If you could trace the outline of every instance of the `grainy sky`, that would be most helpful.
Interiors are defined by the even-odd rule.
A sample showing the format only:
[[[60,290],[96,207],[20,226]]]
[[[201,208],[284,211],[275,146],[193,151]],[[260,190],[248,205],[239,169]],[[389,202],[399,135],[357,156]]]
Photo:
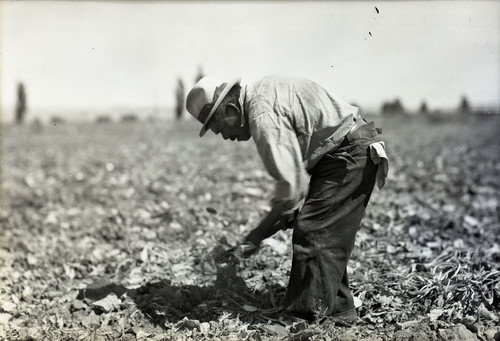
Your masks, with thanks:
[[[422,100],[426,100],[430,109],[457,106],[462,95],[466,95],[473,105],[500,105],[500,1],[403,1],[309,2],[231,1],[204,3],[198,2],[153,1],[144,3],[112,1],[108,2],[86,1],[0,1],[1,31],[1,104],[4,109],[14,107],[16,85],[20,80],[26,84],[30,109],[44,108],[103,109],[115,106],[173,106],[176,81],[181,76],[187,88],[191,87],[199,66],[208,74],[224,79],[240,76],[246,81],[253,81],[269,73],[277,72],[294,74],[315,80],[340,97],[365,107],[378,108],[383,101],[399,97],[408,109],[417,109]]]

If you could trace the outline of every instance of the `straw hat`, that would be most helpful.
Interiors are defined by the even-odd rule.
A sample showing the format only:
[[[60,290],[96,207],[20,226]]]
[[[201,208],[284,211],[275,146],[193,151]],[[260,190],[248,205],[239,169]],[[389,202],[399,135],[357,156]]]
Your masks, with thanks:
[[[240,78],[235,79],[230,82],[224,82],[214,77],[206,76],[199,80],[190,91],[186,100],[186,108],[188,112],[203,124],[199,134],[200,138],[204,135],[208,129],[208,123],[222,101],[229,92],[233,86],[240,82]]]

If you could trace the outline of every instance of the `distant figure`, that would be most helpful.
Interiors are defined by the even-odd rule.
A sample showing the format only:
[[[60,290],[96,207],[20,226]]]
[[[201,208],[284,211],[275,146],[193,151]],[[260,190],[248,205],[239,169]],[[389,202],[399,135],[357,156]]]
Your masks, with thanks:
[[[287,314],[309,320],[319,316],[327,316],[326,321],[340,320],[353,323],[357,318],[346,269],[355,241],[355,237],[378,175],[379,189],[384,185],[388,164],[384,144],[380,139],[373,122],[368,123],[361,116],[357,108],[331,95],[317,83],[306,79],[280,75],[270,75],[253,84],[241,85],[239,78],[226,83],[211,77],[203,77],[188,94],[186,105],[188,112],[202,123],[200,137],[210,130],[226,139],[244,141],[252,137],[267,170],[276,181],[275,195],[271,202],[272,210],[255,229],[251,231],[237,249],[243,256],[249,256],[259,248],[261,241],[282,229],[293,228],[293,262],[283,310]]]
[[[26,104],[26,94],[24,85],[22,82],[18,84],[17,89],[17,93],[16,114],[16,123],[18,124],[22,124],[24,120],[27,105]]]
[[[459,112],[466,114],[470,113],[471,112],[471,108],[468,100],[466,96],[462,96],[460,103],[459,110]]]
[[[182,116],[184,109],[184,102],[185,94],[184,85],[182,81],[179,77],[178,82],[176,89],[176,105],[175,109],[176,117],[179,121],[182,117]]]
[[[421,104],[420,109],[419,107],[419,112],[422,114],[428,114],[428,109],[427,105],[425,101],[424,100]]]

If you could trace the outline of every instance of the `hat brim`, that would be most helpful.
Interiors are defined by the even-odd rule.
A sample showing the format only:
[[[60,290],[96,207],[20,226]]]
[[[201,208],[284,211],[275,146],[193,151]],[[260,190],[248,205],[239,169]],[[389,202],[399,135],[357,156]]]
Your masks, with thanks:
[[[201,137],[208,131],[208,124],[211,118],[223,100],[232,88],[236,84],[240,83],[241,79],[242,78],[237,78],[227,83],[226,87],[224,88],[218,97],[216,101],[204,122],[199,134],[200,138]]]

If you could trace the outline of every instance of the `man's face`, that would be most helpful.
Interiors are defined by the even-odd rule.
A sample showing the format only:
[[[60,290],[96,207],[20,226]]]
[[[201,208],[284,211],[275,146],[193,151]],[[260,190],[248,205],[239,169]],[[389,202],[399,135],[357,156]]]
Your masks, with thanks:
[[[224,140],[229,139],[233,141],[237,140],[240,141],[245,141],[249,140],[251,136],[249,130],[248,123],[241,127],[241,117],[239,113],[231,108],[228,109],[225,115],[218,111],[212,118],[209,124],[209,128],[216,134],[221,134]]]

